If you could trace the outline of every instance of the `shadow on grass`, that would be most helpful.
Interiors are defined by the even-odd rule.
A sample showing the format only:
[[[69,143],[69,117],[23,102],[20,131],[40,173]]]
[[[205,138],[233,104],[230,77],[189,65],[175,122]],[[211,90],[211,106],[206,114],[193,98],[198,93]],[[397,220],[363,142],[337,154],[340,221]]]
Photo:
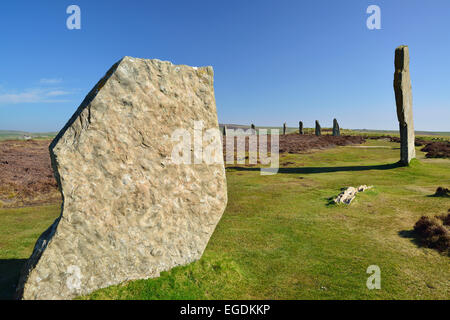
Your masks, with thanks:
[[[335,172],[352,171],[382,170],[389,170],[404,166],[398,162],[396,163],[379,165],[357,166],[349,166],[327,167],[297,167],[279,168],[278,173],[308,174],[323,173]],[[227,167],[227,169],[232,169],[238,171],[260,171],[260,167],[247,167],[236,166],[232,167]]]
[[[444,187],[438,187],[433,195],[429,195],[426,197],[443,198],[450,198],[450,190]]]
[[[420,248],[424,246],[422,242],[418,237],[417,233],[412,229],[413,230],[403,230],[398,232],[398,235],[401,237],[405,238],[410,239],[410,241],[418,247]]]
[[[333,196],[325,198],[326,204],[324,204],[328,207],[337,206],[338,204],[334,201],[335,197],[336,196]]]
[[[19,278],[20,272],[27,259],[0,259],[0,300],[8,300],[13,299],[17,283]]]

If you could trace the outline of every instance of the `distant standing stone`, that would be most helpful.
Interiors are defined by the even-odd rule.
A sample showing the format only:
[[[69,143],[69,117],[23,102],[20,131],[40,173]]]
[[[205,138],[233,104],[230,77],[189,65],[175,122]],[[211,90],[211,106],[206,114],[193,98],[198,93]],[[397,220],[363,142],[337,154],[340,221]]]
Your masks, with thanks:
[[[333,121],[333,131],[332,135],[335,136],[340,136],[340,128],[337,120],[335,118]]]
[[[228,126],[224,125],[223,130],[223,135],[226,136],[227,131],[227,127]]]
[[[251,124],[251,132],[252,134],[256,134],[256,128],[254,124]]]
[[[301,121],[299,121],[299,134],[302,135],[304,134],[303,127],[303,122]]]
[[[410,163],[411,159],[415,158],[415,138],[413,121],[412,98],[412,94],[409,67],[409,51],[408,47],[403,45],[395,49],[395,66],[394,81],[393,83],[396,101],[397,115],[399,123],[399,127],[401,144],[400,152],[401,156],[400,162],[406,165]]]
[[[316,120],[315,123],[315,134],[316,136],[320,136],[321,134],[321,127],[318,120]]]
[[[283,126],[283,135],[287,134],[286,133],[286,128],[287,130],[286,123],[284,123]]]

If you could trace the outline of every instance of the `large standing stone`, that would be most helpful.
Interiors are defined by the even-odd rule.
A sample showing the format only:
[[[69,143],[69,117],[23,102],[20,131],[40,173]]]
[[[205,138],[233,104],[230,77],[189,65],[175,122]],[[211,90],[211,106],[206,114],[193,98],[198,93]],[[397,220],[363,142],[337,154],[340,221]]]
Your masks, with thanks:
[[[335,136],[340,136],[340,128],[337,120],[335,119],[333,119],[333,130],[332,135]]]
[[[316,120],[315,123],[315,134],[316,136],[320,136],[321,134],[321,127],[318,120]]]
[[[415,159],[415,138],[413,121],[412,98],[412,94],[409,67],[409,50],[407,46],[399,46],[395,51],[395,60],[394,87],[396,102],[397,115],[399,123],[399,127],[401,143],[400,154],[401,152],[401,163],[408,165],[413,157]]]
[[[299,121],[299,134],[302,135],[304,134],[303,126],[303,122],[301,121]]]
[[[287,130],[287,127],[285,122],[283,125],[283,135],[285,135]]]
[[[18,297],[25,299],[66,299],[89,293],[97,289],[134,279],[157,277],[161,271],[192,262],[200,258],[226,206],[227,192],[221,144],[218,149],[221,161],[210,164],[176,164],[171,159],[173,148],[181,142],[171,140],[175,129],[184,129],[192,135],[200,133],[198,127],[194,130],[194,121],[203,121],[204,129],[215,128],[220,142],[213,85],[213,71],[211,67],[196,68],[158,60],[148,60],[125,57],[113,66],[92,90],[50,146],[52,163],[63,198],[61,215],[47,231],[43,233],[37,242],[32,255],[22,273],[18,288]],[[211,146],[210,142],[203,139],[202,146]]]

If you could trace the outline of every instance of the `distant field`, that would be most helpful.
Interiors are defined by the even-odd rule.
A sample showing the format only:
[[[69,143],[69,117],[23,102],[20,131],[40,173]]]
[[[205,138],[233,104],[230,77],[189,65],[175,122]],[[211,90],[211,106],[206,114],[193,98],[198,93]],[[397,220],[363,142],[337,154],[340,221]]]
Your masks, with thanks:
[[[399,135],[399,132],[395,130],[380,130],[360,129],[352,129],[352,131],[367,134],[378,134],[395,135]],[[445,132],[425,131],[415,131],[416,136],[443,136],[450,137],[450,132]]]
[[[56,137],[57,132],[33,133],[21,131],[16,131],[0,130],[0,140],[25,140],[27,136],[33,139],[48,139]]]
[[[356,134],[371,135],[387,135],[398,136],[399,132],[395,130],[383,130],[361,129],[347,129],[341,128],[341,134],[348,134],[352,135]],[[417,131],[415,131],[416,136],[423,136],[425,137],[430,136],[437,137],[450,138],[450,132]],[[243,129],[245,130],[250,128],[250,125],[226,124],[219,124],[220,129],[222,130],[224,125],[226,125],[228,129]],[[269,126],[256,126],[256,129],[268,129],[266,130],[274,129],[278,129],[281,134],[283,127]],[[322,127],[322,134],[331,134],[333,128],[329,127]],[[298,127],[287,127],[287,133],[298,132]],[[314,133],[315,129],[313,128],[306,128],[305,126],[304,131],[306,134],[310,134]]]
[[[53,132],[33,133],[21,131],[16,131],[0,130],[0,140],[13,140],[15,139],[22,140],[26,137],[30,137],[34,139],[51,139],[56,136],[57,132]],[[393,130],[381,130],[359,129],[345,129],[341,128],[341,134],[354,134],[383,135],[398,135],[400,132]],[[415,131],[417,136],[421,136],[450,137],[450,132]],[[228,129],[249,129],[251,125],[223,124],[219,124],[220,131],[223,130],[223,126],[226,125]],[[256,129],[277,129],[282,133],[282,127],[270,126],[257,126]],[[287,127],[287,133],[298,132],[298,127]],[[332,132],[332,128],[322,127],[322,132],[325,134]],[[306,134],[314,133],[314,128],[308,128],[304,128]]]

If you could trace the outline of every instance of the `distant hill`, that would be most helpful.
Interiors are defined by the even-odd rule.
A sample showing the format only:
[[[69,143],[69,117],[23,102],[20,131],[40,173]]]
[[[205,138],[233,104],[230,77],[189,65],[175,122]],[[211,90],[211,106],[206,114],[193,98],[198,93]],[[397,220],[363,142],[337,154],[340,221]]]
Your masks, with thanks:
[[[400,133],[396,130],[384,130],[364,129],[352,129],[353,131],[365,133],[372,133],[391,134],[398,134]],[[445,136],[450,136],[450,132],[445,132],[427,131],[415,131],[415,134],[418,135],[426,135]]]

